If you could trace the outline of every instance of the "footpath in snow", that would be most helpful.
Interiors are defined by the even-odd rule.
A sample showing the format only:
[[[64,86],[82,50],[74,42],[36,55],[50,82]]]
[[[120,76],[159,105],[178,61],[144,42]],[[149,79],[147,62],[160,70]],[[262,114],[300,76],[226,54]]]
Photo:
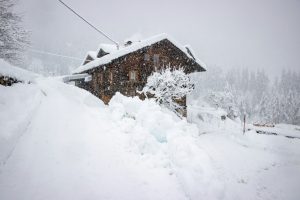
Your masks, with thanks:
[[[84,90],[51,79],[39,78],[32,84],[15,84],[11,87],[0,87],[0,199],[115,199],[190,199],[194,200],[203,199],[300,199],[300,192],[298,188],[300,183],[300,140],[268,135],[259,135],[251,131],[242,136],[239,125],[231,121],[220,122],[212,117],[209,123],[194,120],[195,124],[179,119],[168,111],[161,108],[151,100],[142,101],[117,94],[111,101],[109,106],[105,106],[100,100]]]

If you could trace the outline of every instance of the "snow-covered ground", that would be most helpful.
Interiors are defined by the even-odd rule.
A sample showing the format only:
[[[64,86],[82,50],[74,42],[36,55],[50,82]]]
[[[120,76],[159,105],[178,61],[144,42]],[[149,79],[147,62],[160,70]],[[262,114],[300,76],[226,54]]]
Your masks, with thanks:
[[[283,124],[277,124],[273,126],[275,127],[261,127],[250,125],[247,126],[248,129],[252,129],[262,133],[263,134],[270,134],[283,136],[291,138],[296,138],[300,139],[300,126],[295,125]]]
[[[272,135],[260,135],[250,130],[243,135],[240,123],[228,120],[222,121],[217,115],[222,115],[223,111],[215,111],[210,108],[193,107],[192,123],[178,119],[175,115],[160,107],[150,100],[142,101],[117,94],[107,106],[91,94],[72,85],[68,85],[51,78],[37,78],[33,84],[15,84],[11,87],[0,87],[0,199],[7,200],[14,199],[73,199],[172,199],[226,199],[230,200],[251,199],[300,199],[300,139],[294,139]],[[205,113],[199,120],[199,112]],[[294,130],[294,134],[298,134],[298,130]]]

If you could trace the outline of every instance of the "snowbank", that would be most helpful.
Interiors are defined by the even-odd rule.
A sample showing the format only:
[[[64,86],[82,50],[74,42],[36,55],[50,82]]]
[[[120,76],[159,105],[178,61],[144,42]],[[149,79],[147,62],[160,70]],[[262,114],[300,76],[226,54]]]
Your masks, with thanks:
[[[117,93],[112,99],[108,107],[112,112],[113,120],[119,124],[126,133],[130,135],[130,144],[135,148],[135,152],[143,156],[143,160],[148,163],[149,162],[155,167],[168,169],[170,176],[175,175],[188,198],[193,199],[197,199],[200,197],[204,197],[208,199],[213,199],[219,196],[223,187],[216,176],[211,167],[210,159],[206,152],[199,148],[196,143],[199,132],[195,124],[189,124],[187,121],[179,119],[175,114],[163,109],[152,100],[148,100],[142,101],[136,97],[129,98]]]
[[[36,84],[15,84],[9,89],[0,86],[0,150],[1,154],[0,177],[0,199],[73,199],[150,199],[194,200],[203,199],[289,199],[296,200],[300,198],[299,186],[300,174],[300,140],[281,137],[256,134],[252,132],[241,135],[240,124],[232,121],[222,122],[219,118],[223,111],[204,110],[208,114],[201,123],[192,118],[197,125],[180,119],[172,113],[159,107],[153,100],[142,101],[137,98],[125,97],[118,93],[111,100],[109,106],[104,105],[102,101],[86,91],[50,78],[37,79]]]
[[[225,131],[226,130],[228,131],[234,129],[240,129],[240,120],[234,121],[227,117],[227,112],[224,110],[220,108],[216,108],[212,107],[202,99],[198,99],[198,100],[190,102],[187,108],[188,108],[188,113],[187,120],[191,123],[196,123],[199,128],[201,133],[208,133],[219,130],[221,129]]]
[[[38,76],[38,75],[32,72],[30,72],[26,70],[13,66],[2,59],[0,59],[0,76],[6,76],[17,79],[17,80],[25,82],[34,82],[34,81]]]

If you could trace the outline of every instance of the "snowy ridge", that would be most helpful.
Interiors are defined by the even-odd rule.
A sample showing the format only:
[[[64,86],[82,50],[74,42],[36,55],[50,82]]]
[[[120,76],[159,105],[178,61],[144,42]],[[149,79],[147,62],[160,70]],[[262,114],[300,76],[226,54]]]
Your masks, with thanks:
[[[17,80],[27,82],[33,82],[39,75],[29,71],[22,69],[18,67],[13,66],[2,59],[0,59],[0,76],[6,76],[17,79]]]
[[[132,44],[128,46],[121,46],[119,50],[115,50],[111,48],[108,50],[112,52],[100,58],[98,58],[91,62],[79,67],[72,72],[73,73],[80,73],[98,66],[100,65],[107,64],[111,62],[115,59],[117,58],[133,52],[145,47],[149,46],[165,39],[169,40],[172,43],[183,52],[190,58],[193,59],[193,57],[188,53],[186,48],[181,45],[175,40],[173,38],[166,34],[160,34],[141,41],[139,42],[135,42]],[[205,64],[198,59],[195,61],[203,67],[206,68]]]

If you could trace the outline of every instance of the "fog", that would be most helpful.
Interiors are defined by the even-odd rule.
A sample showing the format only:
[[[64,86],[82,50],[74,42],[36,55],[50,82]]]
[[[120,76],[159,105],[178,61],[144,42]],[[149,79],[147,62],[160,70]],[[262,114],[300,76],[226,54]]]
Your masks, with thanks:
[[[277,75],[284,69],[300,70],[299,58],[300,50],[300,0],[254,0],[250,1],[242,0],[238,1],[234,0],[220,1],[208,0],[162,1],[157,0],[147,1],[135,0],[129,1],[113,0],[109,1],[89,0],[63,0],[97,27],[119,42],[123,42],[127,38],[136,33],[142,34],[143,38],[164,32],[171,35],[182,44],[190,44],[199,58],[205,62],[209,67],[217,65],[223,68],[236,67],[245,67],[263,69],[270,75]],[[19,0],[18,10],[24,17],[24,25],[31,33],[31,39],[33,48],[83,59],[87,51],[96,50],[99,43],[110,43],[107,39],[95,31],[64,7],[56,0]],[[74,69],[81,64],[80,60],[65,59],[65,62]],[[49,59],[56,59],[55,57],[45,56]],[[31,56],[38,56],[36,52]]]

